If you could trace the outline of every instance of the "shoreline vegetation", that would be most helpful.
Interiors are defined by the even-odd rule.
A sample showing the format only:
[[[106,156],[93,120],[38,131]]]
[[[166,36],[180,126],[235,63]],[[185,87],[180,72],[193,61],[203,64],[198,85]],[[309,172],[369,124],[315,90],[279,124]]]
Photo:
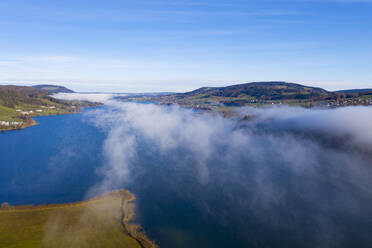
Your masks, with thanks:
[[[132,237],[139,242],[140,246],[144,248],[157,248],[158,246],[152,241],[148,239],[142,227],[138,224],[132,223],[133,218],[134,220],[135,214],[135,204],[133,203],[135,200],[135,196],[132,194],[127,190],[120,190],[121,194],[127,195],[124,197],[122,201],[122,205],[123,221],[122,221],[124,229],[127,231],[128,235]]]
[[[73,203],[60,204],[11,206],[7,203],[3,203],[0,208],[0,247],[67,247],[77,247],[81,248],[88,247],[128,247],[157,248],[154,242],[148,239],[140,225],[132,222],[135,216],[135,196],[127,190],[115,190],[115,191],[90,199]],[[102,243],[91,246],[95,240]]]

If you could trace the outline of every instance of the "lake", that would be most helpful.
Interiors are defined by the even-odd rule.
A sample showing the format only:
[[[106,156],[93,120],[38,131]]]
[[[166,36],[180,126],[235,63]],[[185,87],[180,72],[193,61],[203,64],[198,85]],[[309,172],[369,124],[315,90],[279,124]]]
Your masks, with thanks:
[[[316,136],[306,137],[301,136],[301,145],[311,150],[314,157],[303,154],[306,158],[302,161],[295,155],[305,151],[301,150],[284,158],[278,149],[284,139],[289,150],[298,147],[292,136],[282,135],[280,139],[254,134],[240,148],[230,147],[230,143],[220,142],[212,148],[209,156],[203,160],[209,169],[207,181],[195,176],[201,154],[185,146],[175,146],[165,151],[155,140],[133,129],[131,134],[136,140],[136,154],[131,159],[130,174],[120,186],[131,190],[137,197],[137,221],[143,226],[146,233],[162,247],[340,247],[369,247],[372,243],[372,207],[371,194],[355,186],[354,181],[349,179],[350,174],[347,165],[360,163],[360,169],[370,163],[370,152],[349,150],[347,154],[343,149],[322,141],[314,141]],[[105,179],[100,170],[108,161],[104,148],[110,132],[91,121],[91,113],[95,109],[88,109],[79,114],[38,117],[34,119],[40,124],[21,130],[0,133],[0,202],[8,202],[12,205],[74,202],[82,200],[90,189]],[[287,159],[296,160],[300,163],[316,163],[311,170],[305,169],[300,173],[289,167]],[[263,125],[260,132],[267,133],[269,128]],[[253,154],[265,154],[254,158]],[[319,168],[318,163],[327,165]],[[97,109],[105,111],[106,106]],[[236,138],[244,135],[242,131]],[[364,174],[371,173],[369,169]]]

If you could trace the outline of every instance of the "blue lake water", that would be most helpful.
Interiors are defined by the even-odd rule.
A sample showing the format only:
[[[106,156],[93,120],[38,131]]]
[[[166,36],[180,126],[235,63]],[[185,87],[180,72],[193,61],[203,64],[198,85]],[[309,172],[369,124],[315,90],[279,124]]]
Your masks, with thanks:
[[[277,192],[286,192],[282,200],[266,203],[256,193],[259,189],[252,176],[261,173],[260,166],[244,154],[234,160],[236,173],[226,172],[227,163],[216,157],[207,162],[215,168],[211,173],[211,182],[206,184],[200,183],[193,177],[192,165],[196,162],[185,150],[179,149],[170,153],[161,154],[151,142],[145,140],[139,143],[138,157],[135,163],[132,183],[124,186],[137,195],[137,219],[143,226],[147,234],[162,247],[170,248],[179,247],[372,247],[372,204],[370,195],[347,189],[348,185],[334,176],[327,177],[327,169],[323,170],[325,177],[297,176],[279,166],[273,166],[265,174],[270,180],[263,183],[270,185],[283,187]],[[105,162],[102,147],[107,134],[87,120],[83,112],[78,114],[40,117],[34,119],[40,124],[23,130],[0,133],[0,202],[8,202],[13,205],[73,202],[83,199],[89,189],[102,179],[97,171]],[[269,154],[263,160],[270,164],[275,155]],[[176,167],[181,159],[188,166]],[[327,155],[320,159],[326,161]]]
[[[12,204],[37,204],[59,202],[68,202],[81,200],[89,189],[99,178],[94,169],[102,165],[101,147],[105,135],[95,127],[82,120],[82,113],[78,114],[40,117],[34,119],[40,124],[25,129],[0,133],[0,148],[1,152],[0,175],[0,202],[8,202]]]

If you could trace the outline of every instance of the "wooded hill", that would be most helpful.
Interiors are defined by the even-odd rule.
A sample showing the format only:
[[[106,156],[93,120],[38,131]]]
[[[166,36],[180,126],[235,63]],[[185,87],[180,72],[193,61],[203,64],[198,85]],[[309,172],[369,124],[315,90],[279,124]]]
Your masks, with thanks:
[[[372,95],[372,89],[348,90],[331,92],[321,88],[306,86],[299,84],[283,82],[254,82],[252,83],[248,83],[222,87],[205,87],[186,93],[176,94],[180,97],[187,97],[200,95],[205,98],[216,96],[223,97],[243,97],[264,100],[273,100],[306,99],[319,100],[332,99],[340,97],[354,97],[364,95]]]
[[[26,86],[20,86],[7,85],[3,86],[0,86],[0,131],[18,129],[33,125],[36,123],[32,120],[32,116],[52,115],[78,112],[82,107],[99,105],[96,103],[82,102],[72,101],[68,101],[56,99],[51,96],[51,89],[47,90]],[[66,88],[57,85],[53,90],[61,89],[66,92]]]
[[[328,91],[321,88],[292,83],[274,81],[272,82],[256,82],[234,85],[223,87],[203,87],[196,90],[184,93],[169,94],[165,96],[148,97],[144,100],[159,102],[163,104],[178,104],[182,106],[197,108],[208,108],[219,105],[228,106],[235,106],[275,104],[280,104],[297,105],[309,107],[319,104],[330,106],[365,105],[372,105],[372,89],[361,89],[337,91]]]
[[[73,93],[75,92],[63,86],[53,85],[44,84],[42,85],[36,85],[32,86],[33,88],[44,91],[45,92],[48,94],[63,93]]]

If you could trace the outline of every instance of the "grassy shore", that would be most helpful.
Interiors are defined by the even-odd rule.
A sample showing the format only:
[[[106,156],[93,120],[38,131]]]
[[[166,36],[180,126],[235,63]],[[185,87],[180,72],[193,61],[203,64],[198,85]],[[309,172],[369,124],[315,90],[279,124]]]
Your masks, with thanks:
[[[97,103],[92,103],[78,104],[74,105],[72,104],[69,106],[61,106],[57,105],[57,107],[49,108],[45,108],[26,105],[17,106],[16,108],[8,108],[0,105],[0,131],[6,131],[23,129],[38,124],[34,121],[33,117],[42,116],[59,115],[76,113],[80,112],[83,107],[88,107],[97,106]],[[30,114],[25,115],[21,115],[23,111]],[[8,122],[8,125],[4,125],[3,122]],[[14,123],[18,123],[15,126]],[[22,111],[17,111],[17,109]]]
[[[69,90],[61,86],[41,85],[41,90],[37,87],[17,86],[9,85],[1,86],[0,84],[0,131],[5,131],[25,128],[36,124],[32,118],[36,116],[41,116],[66,114],[79,112],[82,108],[100,105],[100,103],[96,103],[83,101],[70,101],[53,98],[50,94],[52,94],[54,90],[61,90],[64,92]]]
[[[95,247],[99,248],[104,247],[110,248],[119,247],[133,248],[148,247],[155,247],[140,230],[140,226],[130,223],[134,215],[134,207],[133,203],[134,197],[129,191],[122,190],[113,192],[97,198],[77,203],[34,206],[23,206],[11,207],[4,204],[0,210],[0,247],[15,248],[57,248],[61,247],[76,248]]]

